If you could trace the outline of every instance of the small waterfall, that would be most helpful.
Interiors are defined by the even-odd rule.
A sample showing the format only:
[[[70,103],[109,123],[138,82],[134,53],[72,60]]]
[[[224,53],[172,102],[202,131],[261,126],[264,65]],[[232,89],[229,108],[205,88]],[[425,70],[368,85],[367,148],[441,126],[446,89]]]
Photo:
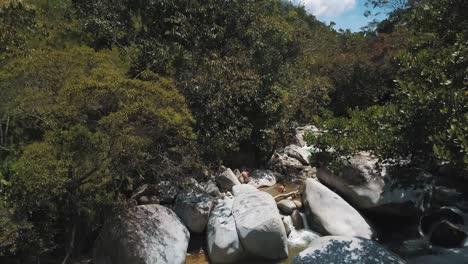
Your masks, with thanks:
[[[314,231],[310,230],[304,215],[303,213],[300,213],[304,223],[304,229],[296,230],[292,222],[291,216],[285,216],[283,222],[289,227],[291,231],[289,236],[288,237],[288,243],[290,247],[307,247],[310,243],[313,240],[319,237],[320,237],[320,235]]]

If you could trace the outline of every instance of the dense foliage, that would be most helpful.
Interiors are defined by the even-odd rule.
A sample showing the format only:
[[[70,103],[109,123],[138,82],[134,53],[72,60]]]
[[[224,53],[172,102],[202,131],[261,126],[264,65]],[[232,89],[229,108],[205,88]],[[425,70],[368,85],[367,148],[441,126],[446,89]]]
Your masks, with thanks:
[[[320,139],[312,138],[312,142],[317,140],[324,150],[331,147],[339,150],[333,156],[347,155],[360,150],[372,151],[383,159],[405,160],[432,171],[442,164],[453,168],[456,174],[466,177],[468,172],[468,117],[467,113],[468,101],[467,93],[468,75],[468,51],[467,18],[463,15],[468,9],[466,1],[449,0],[439,1],[428,0],[415,3],[405,11],[396,28],[408,38],[407,48],[400,50],[397,56],[398,71],[395,77],[396,85],[392,100],[381,106],[375,106],[362,110],[349,111],[350,118],[332,119],[322,119],[322,126],[331,132]]]
[[[142,1],[120,0],[0,0],[0,255],[66,258],[88,254],[108,210],[124,205],[131,194],[141,184],[171,180],[175,186],[188,177],[205,177],[207,170],[223,163],[229,165],[262,165],[275,149],[287,143],[290,129],[296,125],[316,123],[327,131],[322,137],[310,139],[323,150],[335,149],[325,162],[362,150],[372,151],[384,159],[410,159],[421,166],[431,168],[445,162],[465,174],[467,166],[467,35],[466,2],[461,0],[369,1],[370,6],[383,7],[390,12],[388,19],[362,32],[338,31],[320,22],[303,8],[282,0],[193,0],[158,0]]]

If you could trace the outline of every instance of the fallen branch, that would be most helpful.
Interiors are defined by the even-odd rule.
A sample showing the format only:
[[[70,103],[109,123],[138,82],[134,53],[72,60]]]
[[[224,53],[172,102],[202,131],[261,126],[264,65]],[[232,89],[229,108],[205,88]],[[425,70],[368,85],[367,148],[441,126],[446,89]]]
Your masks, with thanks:
[[[297,196],[299,195],[299,191],[295,191],[285,194],[281,194],[274,197],[275,201],[279,201],[276,199],[282,200],[289,197],[293,196]]]

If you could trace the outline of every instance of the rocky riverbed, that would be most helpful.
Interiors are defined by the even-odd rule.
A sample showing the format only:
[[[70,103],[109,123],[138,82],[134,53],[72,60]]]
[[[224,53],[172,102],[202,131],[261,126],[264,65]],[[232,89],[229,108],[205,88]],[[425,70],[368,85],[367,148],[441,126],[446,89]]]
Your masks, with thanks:
[[[378,164],[377,159],[368,153],[361,153],[351,158],[339,171],[312,167],[309,161],[311,148],[304,145],[298,132],[296,145],[291,145],[273,154],[268,169],[251,171],[251,181],[243,185],[239,180],[240,173],[237,169],[223,168],[207,182],[188,181],[182,190],[174,190],[165,183],[140,187],[133,196],[136,206],[111,218],[102,230],[94,251],[94,263],[190,263],[352,263],[444,263],[457,264],[468,263],[468,228],[467,187],[425,172],[401,167],[397,169],[387,164]],[[162,187],[169,191],[160,193]]]

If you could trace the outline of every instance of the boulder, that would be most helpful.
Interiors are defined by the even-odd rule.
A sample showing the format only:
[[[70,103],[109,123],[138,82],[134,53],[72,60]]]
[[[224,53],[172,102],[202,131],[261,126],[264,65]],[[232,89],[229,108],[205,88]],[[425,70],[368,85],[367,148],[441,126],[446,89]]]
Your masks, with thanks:
[[[304,224],[302,216],[299,210],[294,210],[291,215],[291,220],[293,225],[296,230],[299,230],[304,228]]]
[[[157,196],[142,196],[138,199],[138,203],[139,205],[154,204],[159,204],[159,198],[158,200]]]
[[[233,195],[236,196],[237,196],[243,193],[256,192],[259,190],[251,185],[247,184],[241,184],[239,185],[235,185],[233,188]]]
[[[467,238],[468,238],[468,233],[466,229],[459,225],[452,224],[452,223],[446,220],[443,220],[433,226],[429,237],[432,244],[438,246],[442,247],[449,248],[463,247]]]
[[[163,206],[157,205],[140,205],[109,219],[103,227],[99,236],[95,243],[93,255],[93,263],[100,264],[127,264],[184,263],[188,246],[190,236],[189,232],[173,211]]]
[[[275,201],[272,196],[267,193],[258,191],[256,192],[243,193],[235,197],[232,214],[233,213],[239,237],[244,248],[251,255],[255,257],[270,259],[280,259],[288,257],[287,237],[284,225],[277,208]]]
[[[266,170],[254,170],[250,175],[250,180],[247,184],[251,185],[256,188],[263,187],[268,187],[272,186],[276,184],[276,178],[273,172]]]
[[[245,257],[245,252],[238,237],[235,221],[232,213],[233,199],[225,198],[218,203],[211,212],[207,228],[207,249],[209,257],[212,263],[236,263]]]
[[[309,159],[311,155],[311,152],[306,149],[296,145],[288,145],[284,150],[285,153],[290,157],[296,159],[301,162],[302,165],[306,166],[310,165]]]
[[[363,217],[352,207],[338,195],[316,180],[312,179],[307,179],[305,183],[305,189],[303,195],[303,202],[306,212],[308,222],[312,229],[316,228],[320,232],[324,234],[347,236],[357,236],[365,238],[373,238],[373,230]]]
[[[158,190],[158,194],[156,196],[159,198],[160,204],[173,204],[178,193],[178,189],[176,185],[175,184],[168,181],[161,181],[155,186]]]
[[[210,213],[212,208],[214,204],[212,197],[203,192],[202,192],[197,189],[189,189],[180,192],[176,199],[175,206],[175,211],[181,220],[190,231],[196,233],[202,233],[207,225]]]
[[[178,188],[175,184],[168,181],[162,181],[157,184],[145,184],[137,188],[133,193],[131,198],[137,200],[139,204],[155,203],[156,199],[160,204],[171,204],[173,203],[178,192]],[[140,198],[146,195],[146,198],[140,199]]]
[[[296,208],[297,208],[295,203],[294,202],[294,201],[288,199],[284,199],[277,203],[277,205],[279,210],[283,213],[287,215],[291,215]]]
[[[219,189],[215,183],[216,182],[214,182],[210,180],[205,184],[204,191],[208,194],[214,197],[220,197],[221,195],[221,193]]]
[[[276,172],[285,177],[285,180],[290,181],[302,181],[308,178],[315,178],[316,174],[316,168],[309,166],[305,166],[298,160],[289,156],[283,152],[275,152],[272,156],[268,164],[270,169],[275,172]]]
[[[238,179],[234,174],[230,168],[227,169],[217,177],[216,176],[216,181],[220,188],[229,191],[231,191],[233,186],[235,185],[239,185],[240,183]]]
[[[438,209],[431,212],[427,213],[421,217],[420,221],[419,230],[421,235],[424,236],[429,235],[434,226],[435,225],[445,220],[451,223],[461,225],[465,224],[464,215],[459,209],[452,207],[443,207]]]
[[[385,214],[404,216],[412,216],[419,215],[429,208],[432,191],[431,177],[427,174],[396,167],[392,168],[384,164],[378,164],[378,159],[365,152],[361,152],[350,159],[349,164],[345,164],[344,168],[336,174],[325,168],[318,169],[317,174],[318,179],[326,185],[335,189],[357,209],[366,209]]]
[[[353,237],[331,236],[326,236],[314,240],[309,244],[308,248],[295,257],[293,264],[321,264],[325,263],[346,264],[358,263],[361,264],[405,264],[403,260],[375,242],[367,239]]]

